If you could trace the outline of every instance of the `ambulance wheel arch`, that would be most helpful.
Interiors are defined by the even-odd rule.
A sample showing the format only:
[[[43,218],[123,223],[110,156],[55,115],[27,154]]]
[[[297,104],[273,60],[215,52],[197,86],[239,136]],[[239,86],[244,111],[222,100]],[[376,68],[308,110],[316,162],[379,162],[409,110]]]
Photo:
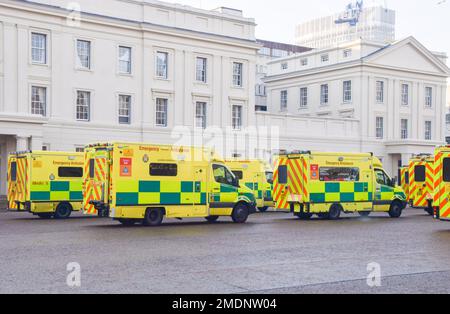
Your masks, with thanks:
[[[165,208],[147,208],[143,221],[144,226],[159,226],[162,224],[165,214],[166,216],[166,212]]]
[[[55,211],[54,216],[55,219],[65,219],[69,218],[73,210],[72,205],[68,202],[62,202],[58,204]]]
[[[235,206],[232,213],[232,218],[233,222],[241,224],[246,222],[250,214],[250,207],[248,203],[244,201],[239,201]]]
[[[404,207],[403,203],[398,199],[395,199],[391,204],[389,211],[389,216],[392,218],[400,218],[402,214]]]

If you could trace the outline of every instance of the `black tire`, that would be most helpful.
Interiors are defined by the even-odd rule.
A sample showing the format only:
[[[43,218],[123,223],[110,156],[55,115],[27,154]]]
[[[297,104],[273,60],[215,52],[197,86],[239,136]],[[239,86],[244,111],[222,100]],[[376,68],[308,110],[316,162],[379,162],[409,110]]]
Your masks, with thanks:
[[[370,211],[361,211],[357,213],[362,217],[368,217],[372,214],[371,213]]]
[[[42,219],[49,219],[53,217],[53,214],[51,213],[41,213],[37,214],[38,217]]]
[[[308,213],[304,213],[302,212],[300,213],[296,213],[295,215],[301,220],[310,220],[312,218],[313,214]]]
[[[265,207],[258,208],[259,211],[263,213],[266,212],[268,212],[266,211],[270,208],[267,206],[263,206]]]
[[[57,219],[65,219],[69,218],[72,212],[72,206],[68,203],[60,203],[57,207],[55,212],[54,214],[54,218]]]
[[[219,218],[219,216],[209,216],[205,218],[209,223],[213,223],[217,222],[217,221]]]
[[[235,207],[232,214],[232,219],[234,223],[237,223],[242,224],[246,222],[249,216],[249,209],[247,205],[242,203],[240,203],[235,206]]]
[[[329,220],[338,220],[340,217],[342,209],[340,205],[336,204],[333,204],[330,208],[328,215],[327,214]]]
[[[137,222],[137,220],[133,219],[118,219],[119,222],[124,226],[129,227],[134,226]]]
[[[429,207],[425,209],[425,212],[429,214],[430,216],[434,216],[434,211],[432,207]]]
[[[394,203],[393,201],[390,207],[389,214],[389,216],[392,218],[396,218],[394,219],[400,218],[402,214],[403,208],[402,204],[398,201],[394,201]]]
[[[164,218],[164,213],[162,209],[156,208],[150,208],[146,211],[143,223],[146,226],[159,226],[161,225]]]

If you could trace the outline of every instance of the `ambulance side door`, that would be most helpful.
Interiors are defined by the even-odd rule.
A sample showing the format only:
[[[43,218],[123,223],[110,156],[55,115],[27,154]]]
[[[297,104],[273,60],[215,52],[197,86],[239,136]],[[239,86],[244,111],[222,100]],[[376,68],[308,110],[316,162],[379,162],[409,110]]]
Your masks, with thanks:
[[[437,191],[433,192],[438,196],[437,202],[433,205],[439,207],[439,219],[450,220],[450,152],[445,152],[438,163],[442,163],[442,171],[437,175],[441,177],[437,179],[441,182],[438,185]]]
[[[234,185],[235,176],[230,172],[226,166],[219,164],[213,164],[212,166],[213,180],[211,188],[212,188],[212,192],[210,196],[210,200],[212,207],[227,208],[234,208],[235,203],[238,197],[238,186]]]
[[[16,198],[17,188],[17,162],[16,158],[10,157],[8,161],[7,181],[8,183],[8,205],[10,209],[17,209],[17,206],[15,202]]]
[[[394,193],[394,188],[390,186],[390,179],[383,169],[375,168],[374,171],[375,198],[374,203],[374,211],[388,211],[390,207]]]
[[[197,216],[208,216],[207,198],[208,184],[207,175],[208,175],[206,167],[194,167],[193,172],[194,170],[194,178],[192,190],[193,192],[193,196],[192,200],[194,208],[194,214]]]

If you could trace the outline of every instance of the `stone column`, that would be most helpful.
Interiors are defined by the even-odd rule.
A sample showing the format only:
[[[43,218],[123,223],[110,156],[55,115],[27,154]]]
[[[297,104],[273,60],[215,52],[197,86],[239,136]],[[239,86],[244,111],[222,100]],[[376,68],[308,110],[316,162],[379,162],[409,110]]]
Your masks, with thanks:
[[[29,137],[23,136],[16,136],[16,151],[27,151],[29,148],[28,141],[29,143]]]

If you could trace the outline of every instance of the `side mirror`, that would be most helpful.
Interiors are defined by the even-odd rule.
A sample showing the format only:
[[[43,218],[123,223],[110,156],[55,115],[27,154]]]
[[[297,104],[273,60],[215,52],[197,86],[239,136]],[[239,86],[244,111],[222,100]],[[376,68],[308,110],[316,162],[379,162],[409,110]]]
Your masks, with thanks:
[[[238,178],[235,178],[233,184],[235,187],[240,187],[239,180]]]

